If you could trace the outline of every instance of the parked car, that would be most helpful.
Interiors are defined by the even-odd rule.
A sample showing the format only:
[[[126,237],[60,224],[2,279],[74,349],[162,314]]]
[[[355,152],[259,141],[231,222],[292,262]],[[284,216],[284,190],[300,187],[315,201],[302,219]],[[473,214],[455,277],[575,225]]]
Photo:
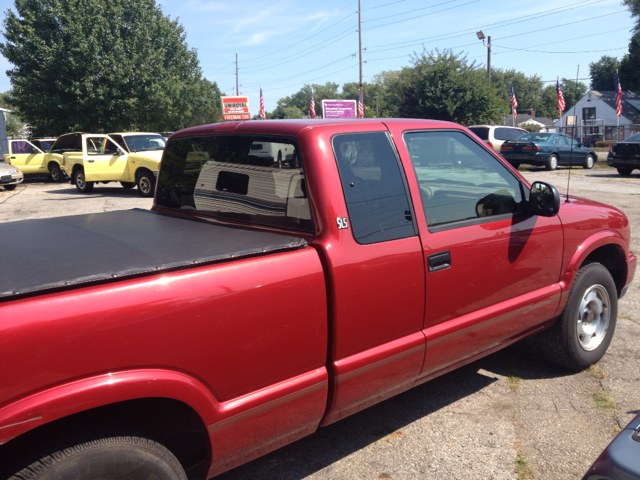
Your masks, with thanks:
[[[582,480],[640,480],[640,413],[617,435],[590,468],[584,476]]]
[[[504,141],[513,140],[518,138],[522,135],[528,133],[527,130],[517,127],[504,126],[486,125],[473,125],[468,128],[481,139],[485,141],[495,151],[499,153],[500,151],[500,147]]]
[[[610,148],[607,158],[607,165],[616,168],[619,174],[623,176],[629,176],[634,169],[640,168],[640,133],[636,133],[624,139],[622,142],[613,143]]]
[[[5,190],[14,190],[17,186],[17,185],[23,181],[24,177],[23,173],[15,166],[3,163],[0,163],[0,186],[4,187]]]
[[[35,174],[49,174],[55,182],[58,177],[57,164],[46,165],[45,155],[50,149],[56,139],[54,138],[47,138],[31,139],[13,139],[8,142],[9,153],[3,155],[3,162],[18,168],[24,175]]]
[[[615,333],[618,303],[634,277],[637,259],[630,249],[630,222],[620,210],[585,198],[565,202],[554,186],[540,181],[530,184],[476,136],[456,123],[411,119],[329,120],[251,121],[193,127],[171,135],[164,150],[152,208],[0,223],[0,479],[159,479],[210,478],[384,400],[537,333],[546,357],[567,369],[582,370],[601,360]],[[286,144],[299,160],[277,168],[251,153],[254,142]],[[106,137],[86,134],[83,143],[100,151]]]
[[[544,166],[548,170],[554,170],[560,165],[581,165],[586,169],[592,169],[597,159],[597,153],[593,150],[584,146],[579,142],[564,134],[541,132],[525,134],[516,140],[504,142],[501,147],[500,154],[512,165],[516,168],[521,164]]]
[[[66,174],[70,177],[72,182],[80,192],[85,193],[92,191],[95,182],[108,183],[114,181],[120,182],[124,188],[129,189],[137,186],[141,195],[145,197],[153,196],[160,161],[165,144],[165,138],[158,134],[152,133],[129,132],[105,135],[101,134],[70,134],[69,148],[62,154],[62,164]]]

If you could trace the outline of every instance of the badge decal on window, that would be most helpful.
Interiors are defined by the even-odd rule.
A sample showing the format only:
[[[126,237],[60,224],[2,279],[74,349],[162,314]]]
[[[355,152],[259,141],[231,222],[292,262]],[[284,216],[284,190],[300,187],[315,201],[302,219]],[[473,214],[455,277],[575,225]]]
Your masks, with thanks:
[[[337,217],[336,219],[338,227],[338,229],[344,229],[348,228],[348,222],[346,217]]]

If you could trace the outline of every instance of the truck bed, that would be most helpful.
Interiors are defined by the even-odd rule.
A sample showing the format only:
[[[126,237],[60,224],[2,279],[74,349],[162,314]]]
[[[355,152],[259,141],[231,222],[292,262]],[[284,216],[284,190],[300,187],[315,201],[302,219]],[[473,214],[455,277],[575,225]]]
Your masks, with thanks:
[[[165,271],[178,268],[306,247],[306,241],[299,237],[221,225],[199,220],[138,209],[113,212],[21,221],[0,224],[0,299],[5,300],[29,293],[72,287],[85,284]]]

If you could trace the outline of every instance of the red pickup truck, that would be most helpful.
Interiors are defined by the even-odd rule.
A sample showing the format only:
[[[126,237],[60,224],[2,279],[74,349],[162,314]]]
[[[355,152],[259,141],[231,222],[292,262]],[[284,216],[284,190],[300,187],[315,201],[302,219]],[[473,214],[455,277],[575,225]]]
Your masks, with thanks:
[[[629,223],[623,212],[586,199],[561,197],[553,186],[538,181],[532,185],[465,128],[452,123],[422,120],[310,121],[238,121],[187,129],[172,135],[164,151],[152,211],[134,210],[0,224],[3,251],[0,262],[0,469],[4,479],[80,478],[205,479],[230,469],[389,397],[539,332],[543,350],[552,361],[578,371],[598,361],[607,350],[615,328],[618,301],[635,275],[636,257],[629,250]],[[252,152],[267,151],[268,142],[288,146],[282,162]]]

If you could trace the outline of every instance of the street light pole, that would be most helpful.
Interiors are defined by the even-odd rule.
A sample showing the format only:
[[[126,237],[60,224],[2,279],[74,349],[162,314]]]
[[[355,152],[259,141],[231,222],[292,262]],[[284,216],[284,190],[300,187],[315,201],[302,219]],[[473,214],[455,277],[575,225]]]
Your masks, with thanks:
[[[491,80],[491,36],[485,37],[485,35],[482,30],[476,33],[478,34],[477,35],[478,39],[482,40],[483,44],[484,45],[488,48],[487,63],[487,72],[489,83]],[[488,42],[486,43],[484,42],[485,38],[487,38]]]
[[[375,99],[376,105],[376,118],[379,118],[378,109],[378,97],[377,95],[373,97]]]

